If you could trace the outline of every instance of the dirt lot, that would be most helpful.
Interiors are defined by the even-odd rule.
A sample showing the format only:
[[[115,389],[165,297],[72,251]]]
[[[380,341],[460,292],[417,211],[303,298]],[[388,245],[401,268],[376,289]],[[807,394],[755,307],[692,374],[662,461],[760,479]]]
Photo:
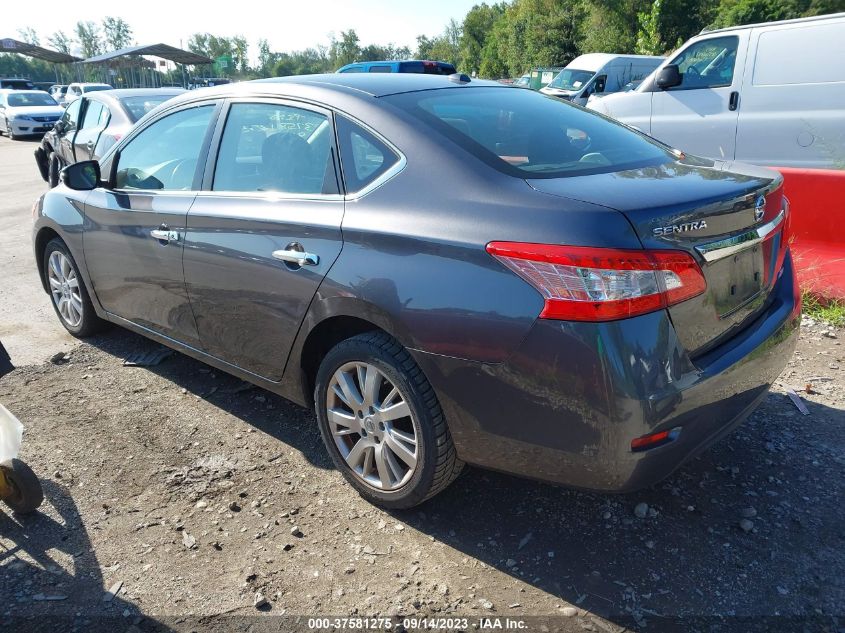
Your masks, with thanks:
[[[655,488],[624,496],[587,494],[469,468],[448,491],[415,511],[385,513],[360,500],[330,466],[311,413],[177,353],[152,369],[123,367],[124,357],[155,344],[116,328],[73,348],[47,338],[33,348],[41,354],[0,380],[0,400],[27,425],[22,456],[42,478],[47,498],[40,513],[24,518],[0,511],[0,629],[83,630],[308,630],[308,623],[288,616],[462,616],[448,630],[487,628],[485,618],[511,618],[531,630],[567,631],[672,630],[841,630],[845,587],[845,511],[842,498],[845,455],[845,332],[806,321],[796,356],[760,409],[736,432]],[[784,394],[786,384],[798,388],[811,413],[804,417]],[[23,320],[30,309],[27,294],[14,318]],[[70,350],[58,364],[46,361],[61,348]],[[9,266],[10,251],[2,250],[0,266]],[[267,604],[254,607],[257,593]]]

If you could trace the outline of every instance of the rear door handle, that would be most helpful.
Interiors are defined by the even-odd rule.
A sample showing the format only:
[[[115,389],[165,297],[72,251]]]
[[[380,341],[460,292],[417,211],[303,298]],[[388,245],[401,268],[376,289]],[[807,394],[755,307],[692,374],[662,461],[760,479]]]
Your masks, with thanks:
[[[733,111],[737,110],[739,101],[739,94],[736,90],[730,93],[729,102],[729,111]]]
[[[150,233],[151,237],[162,242],[170,243],[171,242],[178,242],[179,238],[179,234],[178,231],[169,230],[165,227],[166,228],[155,229],[151,230]]]
[[[300,266],[306,265],[315,266],[319,264],[319,255],[297,250],[277,250],[272,253],[273,258],[287,262],[294,263]]]

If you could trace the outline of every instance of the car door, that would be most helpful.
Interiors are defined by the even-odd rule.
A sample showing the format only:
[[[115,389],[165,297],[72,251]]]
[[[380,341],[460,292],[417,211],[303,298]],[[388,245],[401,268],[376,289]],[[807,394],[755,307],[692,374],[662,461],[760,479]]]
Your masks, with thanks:
[[[740,90],[747,46],[748,30],[739,30],[736,34],[715,36],[696,40],[677,54],[669,63],[678,65],[682,80],[680,85],[663,90],[655,85],[652,101],[651,135],[672,146],[691,153],[717,159],[734,159]]]
[[[201,342],[208,353],[255,374],[274,381],[281,379],[289,350],[315,292],[342,248],[341,227],[344,205],[337,181],[332,115],[325,109],[277,100],[231,100],[220,119],[210,159],[203,188],[188,214],[184,262],[185,279]]]
[[[77,99],[66,108],[60,121],[61,125],[61,131],[57,139],[57,144],[54,150],[59,156],[63,164],[66,165],[76,162],[74,152],[74,140],[78,127],[83,103],[83,99]]]
[[[193,347],[201,348],[185,287],[182,260],[187,214],[199,188],[219,102],[203,102],[164,113],[131,135],[103,165],[103,174],[109,174],[109,187],[95,189],[86,200],[85,209],[84,252],[86,264],[97,296],[104,309],[116,316]]]
[[[73,143],[75,156],[77,161],[92,159],[97,142],[101,134],[108,124],[110,117],[108,105],[94,99],[84,98],[86,104],[82,117],[82,121],[77,130]]]

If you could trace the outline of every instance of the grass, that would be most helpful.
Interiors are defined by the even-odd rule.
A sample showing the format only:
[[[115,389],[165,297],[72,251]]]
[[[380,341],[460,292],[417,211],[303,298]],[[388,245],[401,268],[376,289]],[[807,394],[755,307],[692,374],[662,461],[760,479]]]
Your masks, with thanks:
[[[816,320],[825,322],[840,327],[845,326],[845,302],[839,300],[820,297],[809,292],[805,291],[803,294],[803,314]]]

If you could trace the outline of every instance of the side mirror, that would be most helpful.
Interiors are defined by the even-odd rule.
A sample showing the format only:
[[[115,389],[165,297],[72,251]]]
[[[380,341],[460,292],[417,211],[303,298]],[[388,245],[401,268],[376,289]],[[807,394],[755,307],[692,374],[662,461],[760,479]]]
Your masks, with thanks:
[[[60,181],[66,186],[71,189],[81,191],[87,191],[95,189],[100,183],[100,169],[97,161],[82,161],[70,165],[64,168],[60,173]]]
[[[656,84],[660,89],[665,90],[680,85],[682,82],[682,77],[677,64],[669,64],[662,68],[658,73],[656,77]]]
[[[64,132],[65,128],[65,124],[63,120],[60,120],[55,123],[54,128],[54,129],[57,133],[61,134]]]
[[[593,93],[597,94],[604,93],[606,86],[606,76],[600,76],[595,80]]]

